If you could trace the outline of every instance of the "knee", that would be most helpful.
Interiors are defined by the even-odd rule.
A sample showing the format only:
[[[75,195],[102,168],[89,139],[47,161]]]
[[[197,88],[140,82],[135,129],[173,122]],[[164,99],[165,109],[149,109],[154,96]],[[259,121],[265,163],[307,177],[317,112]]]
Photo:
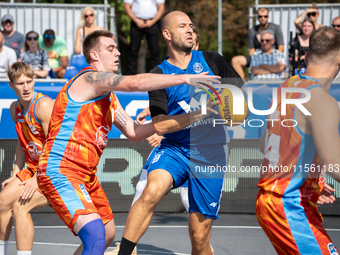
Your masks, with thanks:
[[[142,195],[140,199],[142,199],[143,202],[147,204],[151,204],[156,206],[160,200],[161,200],[164,195],[164,193],[160,186],[159,185],[155,183],[148,183],[145,189],[144,190]]]
[[[9,203],[8,198],[7,196],[7,198],[3,195],[0,192],[0,213],[1,213],[11,210],[12,206],[13,205]]]
[[[82,255],[100,254],[104,254],[104,253],[106,246],[106,239],[105,241],[106,233],[105,228],[103,223],[101,219],[97,219],[87,223],[87,224],[82,227],[78,233],[79,236],[84,246],[83,252]]]
[[[17,203],[14,203],[12,208],[13,212],[14,219],[16,218],[20,218],[26,216],[29,212],[26,207],[20,204],[20,202],[15,202]]]
[[[240,56],[236,56],[232,58],[231,62],[232,66],[240,66],[241,65]]]
[[[209,243],[209,239],[208,236],[207,231],[191,231],[190,236],[191,240],[193,244],[196,248],[200,249]]]

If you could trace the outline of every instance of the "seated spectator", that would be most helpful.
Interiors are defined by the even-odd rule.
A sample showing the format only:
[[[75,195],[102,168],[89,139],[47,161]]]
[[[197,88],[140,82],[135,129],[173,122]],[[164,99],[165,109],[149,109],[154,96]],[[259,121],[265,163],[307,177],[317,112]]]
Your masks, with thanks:
[[[234,68],[243,79],[245,78],[245,73],[244,75],[243,67],[249,67],[251,60],[251,56],[254,54],[255,50],[261,47],[260,40],[260,35],[262,31],[269,30],[273,31],[274,33],[275,44],[274,45],[277,50],[284,53],[284,43],[283,34],[281,29],[278,25],[268,22],[269,18],[269,10],[266,8],[260,8],[257,12],[257,17],[260,24],[255,26],[249,30],[248,34],[249,56],[243,56],[241,55],[233,57],[231,63]]]
[[[47,51],[49,55],[48,63],[50,68],[53,69],[54,75],[55,77],[62,78],[64,77],[65,71],[68,65],[68,52],[65,40],[58,36],[56,36],[54,31],[50,29],[49,29],[44,32],[43,36],[39,36],[39,44],[40,48]]]
[[[1,19],[1,23],[3,27],[4,28],[3,33],[5,37],[5,43],[4,45],[11,48],[15,51],[17,59],[18,61],[20,57],[20,52],[22,48],[25,41],[25,36],[20,33],[16,31],[14,31],[14,20],[13,16],[9,14],[5,14]]]
[[[95,15],[94,10],[91,6],[87,6],[89,7],[86,7],[82,10],[81,15],[76,34],[75,45],[74,51],[77,55],[82,53],[82,42],[84,37],[88,34],[96,30],[103,30],[105,29],[96,25],[95,24]]]
[[[306,64],[304,60],[305,58],[305,53],[310,50],[309,49],[309,38],[312,33],[315,29],[315,27],[314,23],[312,19],[307,17],[302,23],[302,33],[301,31],[297,38],[293,39],[298,42],[297,43],[298,49],[296,49],[295,57],[295,61],[298,61],[298,65],[300,69],[300,73],[304,72],[307,65]],[[297,69],[295,73],[296,75],[297,73]]]
[[[48,63],[48,54],[46,50],[41,50],[39,47],[38,43],[39,35],[36,31],[31,31],[26,34],[26,41],[24,45],[24,50],[21,54],[21,61],[26,63],[30,65],[32,68],[34,72],[34,77],[41,78],[45,78],[48,74],[50,69]]]
[[[6,78],[7,76],[7,72],[9,68],[13,63],[17,61],[17,59],[16,54],[14,50],[4,45],[5,40],[4,35],[0,29],[0,78]]]
[[[306,17],[306,16],[311,19],[314,23],[315,28],[316,30],[325,25],[322,25],[317,23],[317,20],[319,16],[319,13],[318,8],[314,2],[311,7],[304,11],[295,19],[294,23],[296,27],[299,31],[301,34],[302,28],[302,22]]]
[[[333,27],[338,30],[340,30],[340,16],[336,17],[332,20],[332,27]]]
[[[284,78],[285,61],[284,54],[272,47],[275,42],[274,35],[274,31],[266,30],[261,33],[261,48],[257,49],[252,56],[250,66],[251,71],[255,78]]]

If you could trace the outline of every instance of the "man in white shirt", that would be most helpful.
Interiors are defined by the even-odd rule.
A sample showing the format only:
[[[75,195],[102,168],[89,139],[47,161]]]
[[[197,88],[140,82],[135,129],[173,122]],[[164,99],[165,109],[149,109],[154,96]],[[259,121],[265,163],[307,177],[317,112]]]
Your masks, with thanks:
[[[138,53],[144,34],[146,38],[150,55],[151,70],[159,64],[159,48],[158,39],[160,27],[160,19],[164,12],[164,4],[165,0],[124,0],[124,6],[126,14],[130,17],[131,21],[130,36],[130,52],[128,60],[128,69],[127,74],[132,75],[137,74],[137,69]]]
[[[261,33],[261,48],[257,49],[252,56],[250,65],[250,69],[255,78],[284,78],[284,70],[286,66],[285,58],[283,53],[273,48],[274,42],[275,44],[274,33],[270,30],[266,30]]]
[[[4,35],[0,29],[0,78],[6,78],[7,76],[7,72],[11,64],[12,65],[15,61],[16,63],[17,59],[16,54],[14,50],[4,45],[5,39]]]

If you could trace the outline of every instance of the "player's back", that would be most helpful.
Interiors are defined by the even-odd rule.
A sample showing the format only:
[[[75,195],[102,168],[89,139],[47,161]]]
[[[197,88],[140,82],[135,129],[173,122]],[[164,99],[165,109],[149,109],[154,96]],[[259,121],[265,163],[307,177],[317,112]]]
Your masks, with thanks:
[[[35,113],[35,108],[39,100],[45,97],[47,97],[40,93],[34,92],[34,96],[29,108],[25,113],[23,110],[19,100],[16,102],[15,111],[15,126],[18,138],[26,157],[25,163],[27,167],[33,170],[37,168],[39,157],[43,148],[43,144],[45,140],[45,135],[42,127],[40,121],[36,118]]]
[[[110,132],[117,104],[115,95],[111,92],[103,96],[84,102],[77,102],[71,99],[68,93],[69,88],[77,77],[85,72],[96,71],[92,66],[84,69],[68,83],[62,88],[56,99],[50,122],[49,132],[41,159],[39,165],[39,170],[48,175],[58,174],[67,171],[86,178],[95,174],[97,165],[101,155],[108,142],[108,133]]]
[[[298,197],[316,202],[320,193],[320,183],[324,182],[321,176],[322,170],[314,142],[312,136],[303,132],[299,127],[295,117],[297,108],[294,104],[287,104],[286,109],[286,115],[282,115],[281,102],[282,88],[289,88],[289,91],[294,91],[294,88],[302,88],[308,90],[315,88],[322,88],[319,82],[309,77],[295,76],[289,79],[279,87],[277,96],[278,102],[276,109],[268,118],[269,120],[266,127],[265,134],[265,156],[262,165],[262,169],[261,178],[258,186],[267,192],[271,192],[279,196],[288,197]],[[302,97],[304,93],[298,92],[289,92],[285,94],[287,99],[298,99]]]

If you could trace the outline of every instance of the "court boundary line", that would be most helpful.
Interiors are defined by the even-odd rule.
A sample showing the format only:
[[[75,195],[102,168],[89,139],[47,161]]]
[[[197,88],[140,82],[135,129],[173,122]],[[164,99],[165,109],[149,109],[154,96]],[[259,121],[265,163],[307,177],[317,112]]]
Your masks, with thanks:
[[[259,226],[212,226],[212,228],[229,229],[263,229]],[[171,226],[157,225],[152,225],[154,226],[149,226],[149,228],[188,228],[188,226],[170,225]],[[46,229],[53,228],[64,229],[62,228],[68,229],[68,227],[66,226],[34,226],[35,229]],[[327,228],[324,230],[329,231],[340,232],[340,229],[331,229]],[[125,228],[125,226],[121,225],[117,225],[116,228]],[[14,228],[14,227],[15,226],[11,227]]]

